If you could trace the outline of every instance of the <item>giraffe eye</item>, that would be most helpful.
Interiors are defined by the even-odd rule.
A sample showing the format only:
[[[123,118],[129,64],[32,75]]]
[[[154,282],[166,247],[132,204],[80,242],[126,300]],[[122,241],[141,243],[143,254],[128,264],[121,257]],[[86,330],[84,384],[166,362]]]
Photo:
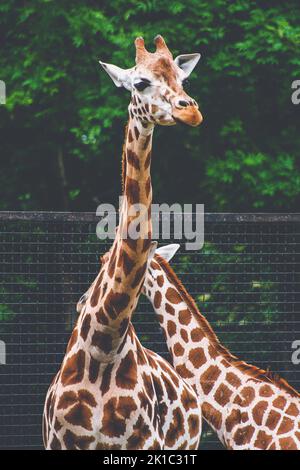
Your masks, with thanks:
[[[146,89],[146,88],[150,86],[150,81],[146,79],[142,79],[142,80],[134,84],[134,86],[138,91],[142,91]]]

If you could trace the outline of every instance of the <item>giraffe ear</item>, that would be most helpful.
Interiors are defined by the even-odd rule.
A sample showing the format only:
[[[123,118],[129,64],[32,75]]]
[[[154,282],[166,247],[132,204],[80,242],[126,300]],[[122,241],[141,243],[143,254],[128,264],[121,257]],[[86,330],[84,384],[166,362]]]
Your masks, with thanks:
[[[157,249],[158,243],[157,241],[152,241],[150,247],[148,257],[148,262],[152,262],[151,261],[154,257],[155,253]]]
[[[178,244],[168,244],[170,245],[163,246],[157,249],[156,252],[158,254],[162,257],[167,261],[169,262],[173,257],[180,247],[180,245]]]
[[[117,66],[99,61],[101,65],[111,78],[117,87],[122,87],[122,86],[129,90],[133,89],[132,88],[130,72],[133,70],[131,69],[123,69]]]
[[[189,76],[197,64],[202,54],[196,53],[193,54],[183,54],[176,57],[174,61],[177,66],[184,72],[184,76],[185,78]]]
[[[79,314],[81,311],[84,305],[86,300],[87,300],[88,294],[88,290],[87,292],[83,294],[77,303],[76,308],[77,313]]]

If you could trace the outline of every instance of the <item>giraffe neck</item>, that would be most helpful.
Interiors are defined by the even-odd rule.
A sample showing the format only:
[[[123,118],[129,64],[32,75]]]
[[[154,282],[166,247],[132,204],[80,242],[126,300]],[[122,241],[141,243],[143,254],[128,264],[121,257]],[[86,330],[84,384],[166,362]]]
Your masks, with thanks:
[[[156,255],[150,266],[152,276],[148,276],[145,285],[145,293],[153,305],[166,338],[167,344],[176,370],[196,391],[201,403],[203,415],[207,422],[214,428],[222,442],[226,442],[230,425],[228,416],[231,403],[239,404],[238,394],[244,386],[247,392],[249,381],[252,387],[262,390],[261,394],[269,393],[272,387],[272,393],[283,393],[284,395],[299,396],[283,379],[278,379],[278,386],[276,386],[263,370],[240,361],[227,350],[219,341],[208,322],[199,311],[195,303],[183,286],[172,269],[160,256]]]
[[[123,149],[123,200],[120,211],[120,220],[115,239],[105,263],[89,291],[90,295],[80,315],[78,322],[80,334],[85,342],[84,349],[89,349],[94,357],[100,361],[109,362],[115,354],[119,354],[125,339],[132,313],[136,306],[143,283],[147,265],[148,254],[151,243],[152,226],[151,217],[152,190],[150,172],[151,152],[153,128],[152,124],[143,125],[139,120],[131,117],[126,129],[125,142]],[[139,211],[134,210],[135,205],[142,205]]]

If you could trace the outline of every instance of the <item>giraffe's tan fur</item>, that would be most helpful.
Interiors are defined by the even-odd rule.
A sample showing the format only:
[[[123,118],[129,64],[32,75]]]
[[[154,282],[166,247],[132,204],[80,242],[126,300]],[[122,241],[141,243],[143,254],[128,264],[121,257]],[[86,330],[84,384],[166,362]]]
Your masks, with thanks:
[[[285,380],[240,360],[229,352],[219,341],[205,317],[200,313],[194,301],[179,280],[167,261],[156,255],[149,265],[144,286],[144,292],[152,303],[164,332],[175,369],[197,392],[204,417],[217,433],[219,438],[228,449],[287,449],[300,449],[300,395]]]
[[[123,174],[124,198],[120,213],[120,222],[112,248],[104,258],[100,272],[80,303],[80,313],[60,369],[49,388],[45,404],[43,426],[44,445],[49,449],[197,449],[201,433],[201,412],[195,392],[167,362],[154,353],[142,347],[131,324],[131,316],[135,308],[142,288],[148,260],[152,232],[151,217],[152,187],[150,171],[153,125],[160,122],[161,117],[151,114],[150,104],[146,114],[141,114],[133,101],[138,99],[137,93],[133,92],[129,112],[129,121],[126,131],[123,155]],[[130,223],[136,220],[143,210],[146,216],[141,224],[138,238],[123,237]],[[185,115],[183,119],[193,125],[199,112],[196,103],[191,103],[191,119]],[[139,39],[136,43],[138,63],[145,68],[145,56]],[[163,51],[159,42],[156,59],[161,60],[164,55],[170,61],[170,54],[166,47]],[[143,204],[139,214],[134,215],[130,212],[135,204]],[[155,87],[155,101],[158,92]],[[152,99],[148,95],[147,104]],[[140,96],[139,103],[143,101]]]

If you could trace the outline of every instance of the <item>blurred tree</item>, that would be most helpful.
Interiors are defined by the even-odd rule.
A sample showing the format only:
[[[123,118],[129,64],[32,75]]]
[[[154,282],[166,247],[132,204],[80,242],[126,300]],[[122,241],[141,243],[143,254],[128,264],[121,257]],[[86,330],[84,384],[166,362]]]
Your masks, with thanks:
[[[55,209],[94,210],[99,201],[116,202],[120,189],[118,179],[124,123],[127,117],[128,91],[117,89],[99,67],[98,60],[102,59],[126,67],[134,64],[133,40],[138,35],[144,35],[149,49],[156,33],[163,33],[173,54],[201,51],[203,58],[191,78],[190,94],[199,100],[205,119],[203,125],[196,129],[178,128],[158,129],[155,136],[153,166],[154,194],[157,201],[206,203],[206,210],[294,210],[299,206],[300,182],[299,155],[300,137],[298,127],[300,107],[291,103],[291,82],[300,76],[300,10],[298,0],[268,2],[263,0],[216,0],[208,2],[204,0],[158,0],[145,1],[115,0],[98,2],[77,0],[72,1],[30,0],[23,2],[2,0],[0,7],[0,37],[2,48],[0,59],[0,79],[7,83],[7,104],[0,106],[1,152],[0,209]]]

